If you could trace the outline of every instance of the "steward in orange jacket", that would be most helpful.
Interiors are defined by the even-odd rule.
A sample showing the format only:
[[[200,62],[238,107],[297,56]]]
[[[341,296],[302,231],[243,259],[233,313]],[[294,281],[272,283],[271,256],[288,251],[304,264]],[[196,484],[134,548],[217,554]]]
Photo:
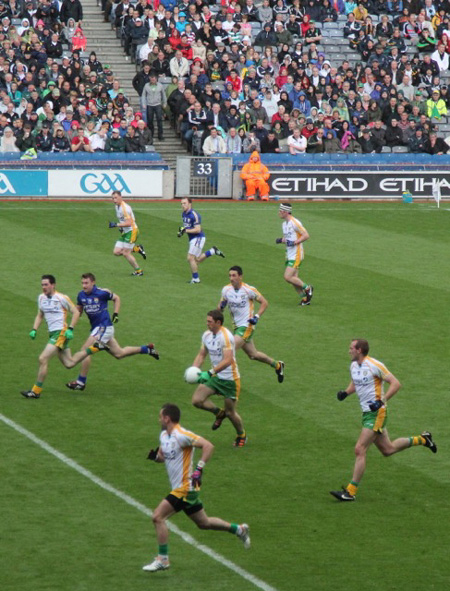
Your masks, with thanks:
[[[251,155],[248,163],[243,166],[241,174],[241,178],[245,181],[247,200],[255,200],[256,190],[259,190],[260,197],[262,201],[269,201],[269,186],[266,181],[269,179],[270,175],[267,167],[261,163],[260,154],[255,150]]]

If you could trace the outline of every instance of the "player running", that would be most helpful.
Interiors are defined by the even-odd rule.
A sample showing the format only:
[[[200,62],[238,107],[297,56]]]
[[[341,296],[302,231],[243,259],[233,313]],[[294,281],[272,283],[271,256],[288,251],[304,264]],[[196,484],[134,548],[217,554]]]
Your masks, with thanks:
[[[96,277],[91,273],[86,273],[81,276],[82,289],[77,296],[77,305],[72,321],[74,327],[84,310],[91,324],[91,332],[83,347],[89,347],[94,343],[108,352],[118,360],[128,356],[139,354],[149,355],[158,360],[159,355],[155,348],[153,343],[141,346],[129,346],[122,348],[114,337],[114,329],[113,325],[119,321],[120,297],[107,289],[96,287]],[[84,390],[86,385],[87,377],[91,362],[90,357],[86,357],[81,366],[80,374],[77,379],[66,384],[67,387],[73,390]],[[108,309],[108,301],[114,302],[114,311],[111,319]]]
[[[240,376],[235,357],[235,342],[232,333],[223,326],[224,317],[221,311],[214,310],[207,313],[207,329],[202,336],[202,345],[192,365],[200,369],[209,353],[212,366],[211,370],[201,372],[198,379],[199,385],[193,394],[192,403],[196,407],[210,412],[217,416],[222,416],[221,421],[227,416],[236,430],[237,436],[234,442],[234,447],[242,447],[246,444],[247,436],[240,415],[235,411],[240,392]],[[207,398],[214,394],[222,395],[225,400],[225,410],[223,411]],[[225,411],[225,416],[221,415]]]
[[[39,368],[36,382],[30,390],[21,391],[22,395],[27,398],[39,399],[42,392],[43,384],[48,372],[48,364],[51,358],[57,354],[63,365],[67,368],[71,368],[84,359],[88,359],[90,355],[102,349],[94,339],[89,343],[88,348],[80,351],[72,356],[69,347],[69,342],[73,337],[74,324],[68,326],[67,321],[68,314],[72,314],[72,322],[77,313],[75,306],[68,296],[56,291],[56,280],[53,275],[47,274],[41,277],[42,294],[38,296],[38,312],[29,335],[33,341],[36,337],[38,329],[44,317],[47,324],[49,333],[49,340],[39,358]]]
[[[349,352],[351,359],[350,373],[351,379],[349,386],[344,390],[337,392],[338,401],[343,401],[351,394],[356,392],[362,409],[362,430],[355,448],[356,459],[352,479],[348,486],[340,491],[331,491],[332,495],[340,501],[355,501],[360,481],[365,471],[367,451],[373,443],[385,457],[402,451],[412,446],[422,445],[429,448],[433,453],[437,453],[437,447],[432,438],[432,434],[426,431],[419,435],[401,438],[391,441],[385,427],[387,420],[387,401],[397,393],[401,385],[395,376],[388,370],[384,364],[369,356],[369,344],[367,340],[361,339],[354,339],[350,345]],[[385,393],[383,390],[383,382],[387,383],[389,387]]]
[[[202,251],[205,244],[206,238],[201,226],[201,215],[192,209],[192,199],[188,197],[181,199],[183,226],[180,226],[177,235],[180,238],[183,234],[187,234],[189,241],[189,246],[187,258],[192,273],[192,277],[189,283],[194,284],[200,283],[198,271],[198,264],[211,256],[216,255],[223,258],[225,257],[224,253],[215,246],[213,246],[203,254]]]
[[[283,237],[275,239],[277,244],[282,243],[286,245],[286,267],[284,275],[284,279],[293,286],[301,298],[300,305],[304,306],[310,304],[313,294],[313,286],[309,285],[301,280],[298,276],[298,269],[304,257],[303,244],[310,236],[299,220],[292,216],[292,206],[288,203],[280,203],[279,215],[283,220],[282,226],[283,232]]]
[[[199,498],[199,493],[205,464],[210,460],[214,449],[213,444],[195,433],[186,430],[179,424],[180,418],[180,409],[176,405],[167,403],[161,409],[159,415],[159,422],[161,426],[160,445],[149,453],[148,459],[165,463],[172,490],[160,503],[154,512],[152,517],[156,532],[158,544],[158,554],[154,560],[143,567],[143,571],[152,572],[166,570],[170,567],[168,551],[168,542],[169,532],[165,521],[176,513],[182,511],[201,529],[205,529],[230,532],[238,537],[243,543],[246,549],[250,548],[251,542],[249,534],[249,526],[245,524],[230,523],[216,517],[208,517]],[[193,460],[195,448],[201,449],[201,457],[193,472]]]
[[[267,308],[268,302],[256,288],[244,282],[243,281],[243,272],[241,266],[234,266],[229,269],[229,274],[230,284],[226,285],[222,290],[221,297],[218,307],[222,311],[228,306],[233,321],[235,344],[237,350],[242,348],[249,358],[269,365],[274,368],[280,384],[284,379],[284,361],[276,361],[268,356],[264,353],[258,351],[252,341],[254,331],[259,320]],[[257,314],[255,310],[254,302],[258,302],[259,308]]]
[[[114,249],[113,254],[117,256],[124,256],[134,269],[133,276],[143,276],[143,272],[132,253],[133,252],[139,253],[145,261],[147,257],[144,248],[142,244],[136,244],[139,232],[132,209],[123,199],[120,191],[117,190],[112,193],[112,200],[115,205],[115,209],[118,222],[109,222],[109,228],[119,228],[122,237],[116,243]]]

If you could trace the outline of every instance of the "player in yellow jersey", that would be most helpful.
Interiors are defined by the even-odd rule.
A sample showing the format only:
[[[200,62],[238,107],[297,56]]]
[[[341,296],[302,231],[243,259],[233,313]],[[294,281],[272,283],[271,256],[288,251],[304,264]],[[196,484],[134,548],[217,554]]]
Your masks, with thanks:
[[[253,335],[256,325],[268,306],[268,302],[256,288],[244,282],[242,268],[236,265],[229,269],[230,284],[226,285],[222,290],[218,309],[223,310],[228,306],[233,321],[235,345],[237,350],[242,348],[249,358],[269,365],[274,368],[279,383],[283,383],[285,362],[275,360],[264,353],[257,350],[253,341]],[[212,428],[214,430],[218,429],[226,415],[223,409],[217,416]],[[255,309],[255,301],[260,305],[257,313]]]
[[[117,222],[109,222],[109,228],[119,228],[122,237],[116,243],[114,249],[113,254],[117,256],[124,256],[129,263],[134,268],[133,276],[142,276],[143,272],[132,253],[135,252],[140,254],[146,260],[146,254],[142,244],[136,244],[139,232],[132,209],[123,199],[120,191],[117,190],[112,193],[112,200],[115,205],[116,215],[119,221]]]
[[[46,274],[41,277],[42,292],[38,298],[38,311],[29,335],[32,340],[36,339],[37,331],[44,318],[48,324],[49,340],[39,357],[39,368],[36,382],[30,390],[20,391],[25,398],[39,399],[43,388],[43,384],[48,372],[48,364],[51,358],[57,354],[60,360],[66,368],[71,368],[90,355],[103,349],[102,345],[96,342],[89,347],[76,353],[72,356],[69,346],[69,342],[73,337],[73,327],[68,325],[67,318],[69,314],[73,317],[76,309],[69,297],[56,291],[56,281],[54,275]]]
[[[208,371],[204,371],[200,373],[198,380],[199,385],[193,394],[192,403],[196,407],[212,413],[217,416],[223,411],[214,404],[209,398],[214,394],[223,395],[225,402],[225,414],[236,429],[237,436],[234,443],[234,447],[243,447],[246,443],[247,438],[241,417],[236,411],[236,407],[240,392],[240,376],[235,357],[235,344],[234,337],[230,331],[223,326],[224,317],[221,311],[213,310],[207,313],[207,329],[202,336],[202,345],[192,365],[200,369],[208,354],[211,360],[212,368]]]
[[[350,395],[356,392],[362,411],[362,430],[355,448],[356,459],[352,479],[348,486],[340,491],[331,491],[332,495],[340,501],[355,501],[359,483],[364,473],[366,465],[366,455],[370,446],[374,444],[384,456],[389,456],[404,450],[412,446],[422,445],[429,448],[433,453],[437,453],[437,447],[432,438],[431,433],[427,431],[415,436],[398,438],[391,442],[386,428],[387,416],[387,401],[397,393],[401,386],[397,378],[388,370],[384,364],[369,356],[369,344],[367,340],[361,339],[354,339],[350,345],[349,352],[351,359],[350,371],[351,375],[351,380],[346,390],[342,390],[337,393],[338,400],[342,401]],[[388,389],[384,393],[383,382],[388,383]]]
[[[285,244],[286,248],[286,257],[284,277],[285,281],[291,284],[300,296],[300,306],[310,305],[313,294],[313,286],[306,283],[298,277],[298,269],[304,257],[303,244],[310,236],[299,220],[292,216],[292,206],[288,203],[281,203],[279,209],[279,215],[283,221],[282,225],[283,237],[275,239],[277,244]]]
[[[216,517],[208,517],[199,498],[199,493],[205,464],[211,459],[214,447],[212,443],[198,435],[185,429],[179,424],[180,418],[180,409],[176,405],[168,403],[161,408],[159,415],[159,422],[161,426],[160,442],[159,447],[149,452],[148,459],[158,462],[165,463],[172,490],[160,503],[153,513],[153,522],[155,527],[158,544],[158,554],[152,562],[144,566],[143,570],[149,572],[155,572],[168,569],[170,565],[168,553],[168,542],[169,532],[167,527],[166,520],[176,513],[182,511],[201,529],[205,529],[229,532],[237,536],[243,543],[246,549],[250,548],[249,526],[245,524],[230,523]],[[201,450],[201,457],[193,471],[193,464],[194,453],[196,448]]]

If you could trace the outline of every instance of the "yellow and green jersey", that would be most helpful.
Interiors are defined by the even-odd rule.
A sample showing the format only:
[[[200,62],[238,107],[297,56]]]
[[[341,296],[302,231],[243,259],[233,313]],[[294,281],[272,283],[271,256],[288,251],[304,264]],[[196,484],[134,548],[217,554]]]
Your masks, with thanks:
[[[228,367],[217,373],[218,377],[224,380],[239,380],[240,376],[235,356],[235,344],[234,337],[229,330],[222,326],[219,331],[215,334],[212,331],[206,330],[202,336],[202,344],[207,350],[211,360],[213,367],[217,366],[224,358],[224,353],[227,349],[232,351],[233,361]]]
[[[287,221],[283,221],[282,226],[283,236],[286,241],[290,241],[292,242],[298,240],[300,236],[306,232],[306,231],[301,222],[301,221],[292,216],[290,216]],[[286,260],[290,260],[294,261],[298,264],[302,261],[304,257],[303,244],[298,244],[294,246],[286,246]]]
[[[232,320],[235,328],[245,326],[247,326],[249,319],[253,317],[255,313],[254,301],[261,297],[261,295],[258,290],[254,287],[243,282],[241,286],[237,291],[231,284],[226,285],[222,290],[221,297],[221,301],[226,302],[231,314]]]
[[[370,412],[369,403],[378,400],[385,402],[383,387],[383,381],[390,373],[384,364],[371,357],[366,356],[360,365],[356,360],[352,362],[350,367],[351,379],[355,386],[356,393],[358,397],[363,412]]]
[[[179,498],[183,497],[191,491],[195,490],[191,481],[194,451],[193,443],[199,439],[199,436],[192,432],[186,430],[178,424],[177,424],[169,435],[166,429],[160,433],[160,448],[164,456],[164,460],[172,490],[171,493]]]
[[[73,303],[67,295],[57,292],[56,292],[51,296],[49,297],[42,293],[38,296],[38,308],[43,314],[48,326],[48,331],[51,333],[56,331],[60,331],[67,328],[67,316],[69,312],[73,312],[75,307]]]
[[[119,222],[123,222],[127,219],[131,219],[131,225],[122,227],[123,232],[126,233],[139,230],[136,224],[134,214],[131,207],[123,201],[122,201],[120,205],[115,205],[116,215],[119,221]]]

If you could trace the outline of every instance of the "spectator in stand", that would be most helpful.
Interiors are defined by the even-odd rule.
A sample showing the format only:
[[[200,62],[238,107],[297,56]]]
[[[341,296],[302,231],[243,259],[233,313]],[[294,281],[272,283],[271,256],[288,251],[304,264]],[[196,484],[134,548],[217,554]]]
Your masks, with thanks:
[[[425,151],[432,155],[440,155],[447,154],[450,148],[444,139],[438,137],[435,132],[431,132],[425,146]]]
[[[381,151],[381,146],[379,146],[375,139],[372,135],[370,129],[366,128],[362,130],[362,134],[358,140],[360,144],[363,154],[374,153]]]
[[[12,128],[7,125],[4,129],[3,134],[0,141],[0,152],[20,152],[19,146],[18,148],[16,144],[16,139],[13,132]]]
[[[255,132],[252,130],[248,132],[246,137],[243,142],[243,152],[245,153],[260,152],[261,150],[260,140],[256,137]]]
[[[184,77],[188,74],[189,70],[189,61],[185,58],[180,50],[177,50],[174,57],[170,61],[170,72],[172,76],[177,76],[178,80]]]
[[[305,136],[301,134],[300,130],[297,126],[293,132],[293,134],[289,136],[287,142],[290,154],[292,155],[305,154],[307,145],[307,140]]]
[[[340,142],[336,136],[335,136],[331,130],[326,131],[326,136],[323,141],[324,143],[324,149],[325,153],[337,153],[341,151],[341,146]]]
[[[112,129],[111,136],[106,141],[105,147],[105,151],[109,153],[113,152],[114,153],[121,153],[125,151],[125,139],[120,136],[119,128]]]
[[[404,145],[403,142],[403,135],[402,131],[398,125],[398,121],[396,117],[392,117],[387,125],[385,137],[387,146],[391,147]]]
[[[154,127],[153,120],[156,116],[158,131],[158,138],[161,142],[164,139],[163,134],[163,110],[166,105],[166,97],[163,86],[157,81],[156,75],[152,73],[149,77],[149,82],[144,85],[142,96],[142,105],[145,107],[147,115],[147,123],[153,138],[154,134]]]
[[[128,125],[127,133],[125,136],[125,153],[133,152],[142,153],[146,151],[143,137],[139,134],[137,134],[135,129],[132,125]]]
[[[242,141],[237,132],[236,127],[231,127],[228,132],[226,140],[226,154],[240,154],[242,151]]]
[[[199,101],[195,101],[195,102],[188,110],[188,117],[187,124],[188,126],[184,134],[184,138],[187,144],[187,151],[190,152],[192,151],[192,139],[195,133],[202,132],[205,130],[207,121],[207,116],[205,111]]]
[[[204,141],[202,149],[205,156],[211,156],[217,154],[226,154],[226,145],[223,139],[219,134],[217,128],[213,127],[210,130],[210,134]]]
[[[63,24],[66,25],[71,17],[75,22],[77,26],[81,26],[83,18],[83,9],[80,0],[63,0],[60,11],[60,19]]]
[[[306,148],[307,153],[325,153],[324,132],[324,128],[318,128],[314,134],[310,135],[307,141],[307,150]]]
[[[77,134],[72,138],[71,143],[71,148],[72,152],[93,152],[93,149],[90,143],[88,138],[85,136],[83,128],[77,125]]]
[[[432,118],[440,120],[444,116],[447,114],[447,107],[445,102],[440,96],[440,91],[437,89],[433,89],[431,97],[427,101],[427,114],[430,119]]]
[[[42,152],[48,152],[52,151],[53,145],[53,137],[50,132],[50,124],[45,121],[42,125],[41,131],[36,135],[36,147],[37,151]]]
[[[423,129],[420,125],[416,130],[415,135],[410,138],[409,143],[409,151],[412,153],[423,153],[427,152],[427,140],[426,135],[425,137],[423,133]]]
[[[70,143],[68,139],[62,126],[58,126],[54,132],[53,141],[53,152],[69,152],[71,148]]]
[[[275,134],[276,133],[272,130],[268,132],[267,137],[261,141],[261,153],[279,153],[280,151],[279,141]]]

